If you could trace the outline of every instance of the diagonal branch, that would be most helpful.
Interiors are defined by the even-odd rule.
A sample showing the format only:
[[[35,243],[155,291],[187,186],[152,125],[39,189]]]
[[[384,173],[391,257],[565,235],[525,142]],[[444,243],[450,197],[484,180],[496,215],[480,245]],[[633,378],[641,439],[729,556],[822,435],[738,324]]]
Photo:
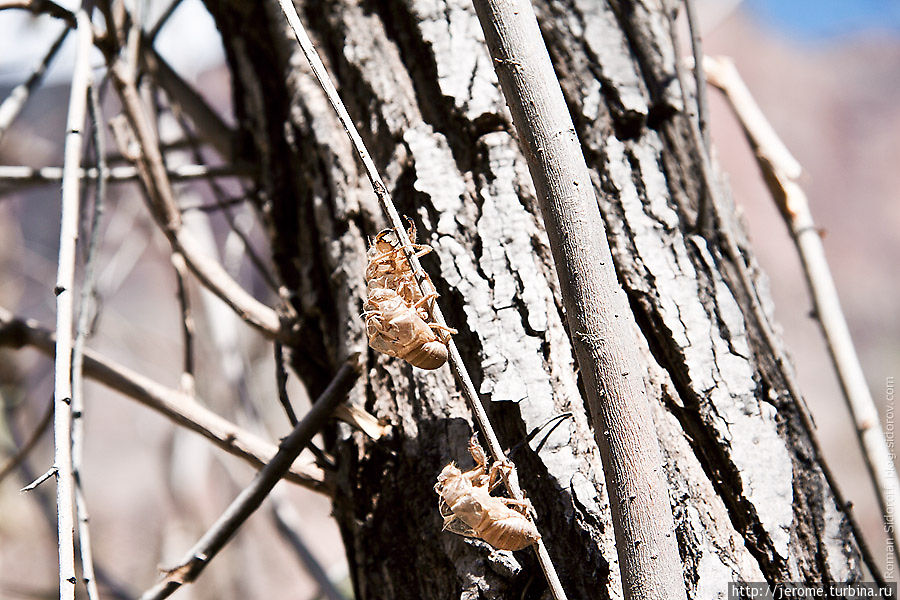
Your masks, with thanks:
[[[196,399],[178,390],[172,389],[135,372],[96,352],[86,348],[84,358],[84,371],[87,376],[128,397],[158,412],[172,421],[205,437],[225,451],[244,460],[258,469],[266,464],[275,453],[275,446],[246,431],[206,408]],[[0,306],[0,345],[13,347],[32,346],[49,356],[54,356],[54,334],[31,320],[20,320]],[[322,471],[314,467],[295,465],[284,477],[290,481],[327,495],[333,493],[330,484],[323,477]]]
[[[420,263],[402,220],[394,205],[390,195],[366,147],[318,54],[307,34],[291,0],[279,0],[281,8],[298,41],[299,45],[315,76],[323,89],[364,166],[382,210],[397,235],[416,281],[424,297],[436,295],[436,290]],[[447,345],[449,366],[476,421],[483,434],[489,450],[494,459],[510,465],[511,469],[501,471],[504,482],[512,498],[518,501],[525,501],[513,464],[505,455],[485,409],[454,341],[447,333],[447,323],[437,302],[433,301],[426,306],[434,323],[441,327],[439,335]],[[534,549],[555,600],[565,600],[565,593],[543,540],[538,540]]]
[[[529,0],[473,0],[476,12],[534,184],[561,286],[562,298],[590,412],[608,490],[625,600],[684,600],[685,585],[662,456],[642,374],[645,369],[640,353],[630,343],[636,329],[626,295],[618,281],[596,195],[573,122]]]
[[[229,506],[215,523],[186,554],[178,566],[168,571],[164,579],[141,596],[141,600],[159,600],[167,597],[184,584],[192,582],[226,544],[243,524],[262,503],[296,458],[344,399],[356,380],[362,368],[361,355],[355,354],[343,365],[325,390],[315,402],[310,410],[281,443],[276,454]]]
[[[705,57],[703,67],[711,83],[722,90],[729,101],[754,152],[766,183],[789,229],[798,251],[820,325],[847,403],[882,512],[885,528],[891,539],[891,550],[900,562],[900,532],[896,526],[897,504],[900,500],[900,484],[878,415],[848,328],[826,258],[820,234],[815,225],[805,193],[797,182],[801,169],[768,122],[740,77],[733,63],[729,59]]]

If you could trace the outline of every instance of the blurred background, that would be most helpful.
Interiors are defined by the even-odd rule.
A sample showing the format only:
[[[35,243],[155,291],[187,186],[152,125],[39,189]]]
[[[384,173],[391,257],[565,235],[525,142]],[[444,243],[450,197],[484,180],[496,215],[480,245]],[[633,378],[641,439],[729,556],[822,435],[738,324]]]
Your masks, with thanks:
[[[707,54],[731,56],[769,120],[804,168],[803,183],[819,226],[847,318],[886,431],[893,435],[893,391],[900,361],[900,312],[897,308],[900,243],[900,8],[898,0],[697,0]],[[250,468],[148,410],[99,386],[87,385],[87,439],[84,475],[97,563],[110,578],[137,594],[156,580],[159,566],[174,563],[253,476]],[[817,325],[794,247],[764,185],[740,129],[716,90],[710,90],[712,130],[719,162],[727,174],[762,266],[769,276],[777,315],[828,460],[865,533],[873,554],[884,564],[886,545],[880,514],[848,414]],[[180,386],[181,336],[173,275],[166,244],[147,217],[135,184],[113,186],[102,224],[98,279],[101,309],[90,346],[171,387]],[[214,410],[273,440],[290,429],[276,399],[271,346],[239,323],[217,302],[192,285],[189,290],[197,321],[197,392]],[[23,187],[0,182],[0,306],[52,325],[58,233],[59,184]],[[35,500],[53,501],[52,483],[26,495],[17,491],[52,464],[51,435],[46,435],[28,460],[28,472],[17,471],[0,483],[0,598],[54,597],[57,591],[54,527]],[[178,592],[180,598],[317,598],[319,589],[276,530],[268,510],[261,510],[196,583]],[[44,83],[0,142],[0,165],[60,166],[74,41],[66,40]],[[231,116],[229,82],[217,33],[200,0],[183,0],[156,42],[161,54],[229,121]],[[35,351],[0,351],[0,389],[4,411],[0,421],[0,463],[15,441],[35,429],[52,396],[51,363]],[[62,30],[59,21],[0,10],[0,98],[26,78]],[[347,567],[327,499],[283,483],[279,488],[299,511],[299,530],[327,574],[336,581],[346,581]],[[205,213],[211,218],[192,221],[231,272],[261,299],[273,297],[220,213]],[[265,257],[264,236],[246,205],[237,204],[234,217],[260,255]],[[206,184],[180,184],[182,197],[201,206],[214,196]],[[289,391],[299,412],[306,401],[302,387],[291,379]],[[219,181],[225,195],[241,196],[240,181],[228,178]],[[151,23],[169,3],[152,0],[144,6]],[[181,161],[194,163],[197,157],[185,149]]]

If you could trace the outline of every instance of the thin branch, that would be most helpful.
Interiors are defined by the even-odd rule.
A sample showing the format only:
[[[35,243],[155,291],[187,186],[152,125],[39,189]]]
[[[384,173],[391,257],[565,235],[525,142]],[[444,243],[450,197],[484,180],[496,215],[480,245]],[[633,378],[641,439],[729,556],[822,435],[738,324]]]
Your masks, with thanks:
[[[412,272],[424,297],[436,294],[436,290],[421,265],[401,219],[371,157],[317,52],[307,34],[291,0],[278,0],[281,8],[298,41],[300,47],[314,74],[329,100],[363,165],[383,212],[399,238],[402,250],[407,258]],[[439,334],[448,347],[448,362],[451,370],[483,435],[493,459],[509,464],[512,468],[502,471],[504,483],[512,498],[521,501],[525,499],[519,484],[514,466],[504,455],[502,448],[455,343],[445,330],[447,325],[438,303],[434,301],[426,305],[433,322],[444,327]],[[566,597],[543,540],[539,540],[534,548],[555,600],[562,600]]]
[[[24,107],[34,91],[42,82],[47,70],[70,31],[69,27],[64,27],[61,32],[39,64],[34,69],[26,81],[14,88],[0,106],[0,140]]]
[[[72,461],[75,480],[75,500],[83,578],[89,600],[97,600],[99,596],[93,561],[87,504],[83,489],[84,484],[81,473],[84,439],[84,415],[83,368],[84,348],[96,311],[95,294],[97,249],[99,241],[100,223],[104,207],[108,175],[108,170],[105,160],[105,141],[102,129],[102,118],[99,95],[95,84],[89,87],[89,101],[88,106],[91,117],[91,131],[99,176],[93,206],[79,306],[79,314],[72,356],[72,414]]]
[[[62,167],[50,166],[36,168],[16,165],[0,165],[0,184],[20,186],[59,183],[62,179]],[[177,166],[166,171],[172,181],[182,181],[198,179],[237,177],[248,177],[253,174],[252,169],[239,165],[225,165],[211,166],[199,164]],[[129,182],[140,178],[139,168],[129,165],[110,167],[108,175],[109,182],[120,183]],[[76,172],[79,179],[97,179],[100,175],[96,168],[80,168]]]
[[[663,460],[643,378],[643,359],[629,342],[636,328],[625,293],[618,281],[596,195],[575,128],[529,0],[474,0],[475,9],[535,187],[557,270],[568,321],[607,484],[625,599],[682,600],[686,597],[682,563],[678,549]]]
[[[25,459],[46,431],[52,420],[54,405],[50,402],[44,414],[38,424],[27,438],[15,452],[0,468],[0,483]]]
[[[29,492],[35,489],[40,485],[52,477],[58,475],[58,469],[54,466],[53,466],[35,479],[30,483],[19,490],[23,493]]]
[[[57,509],[60,600],[74,599],[76,579],[75,563],[74,486],[71,421],[72,417],[72,335],[74,315],[74,280],[80,197],[78,170],[82,156],[82,132],[85,122],[88,86],[91,78],[89,61],[92,44],[92,33],[90,19],[82,7],[76,13],[76,27],[77,47],[69,103],[66,131],[62,188],[62,209],[57,280],[55,287],[57,316],[56,323],[57,336],[55,353],[54,422],[55,467],[57,471]]]
[[[331,415],[335,407],[343,401],[356,380],[362,368],[361,355],[355,354],[344,364],[310,410],[279,446],[278,452],[229,506],[216,522],[187,553],[178,566],[168,571],[166,577],[158,584],[143,594],[140,600],[159,600],[167,597],[182,585],[193,581],[233,536],[239,528],[262,503],[299,454]]]
[[[764,178],[796,245],[818,319],[863,451],[863,455],[879,501],[886,530],[891,539],[891,550],[900,562],[900,532],[896,526],[897,504],[900,499],[900,482],[880,423],[880,419],[869,389],[842,310],[819,232],[815,225],[806,195],[797,181],[800,171],[799,164],[790,154],[762,113],[731,61],[726,58],[707,58],[702,63],[711,83],[723,91],[739,121],[750,145],[753,149]]]
[[[128,397],[158,412],[172,421],[205,437],[223,450],[244,460],[258,469],[266,464],[275,453],[275,446],[237,426],[208,409],[197,399],[175,389],[169,388],[133,371],[94,351],[85,349],[84,371],[87,376]],[[49,356],[54,354],[54,334],[35,322],[16,318],[4,308],[0,307],[0,345],[13,347],[32,346]],[[327,495],[332,493],[330,483],[324,480],[322,471],[311,466],[295,465],[285,477],[290,481]]]
[[[290,339],[290,329],[283,328],[276,312],[256,299],[240,286],[222,267],[218,262],[203,253],[200,243],[182,227],[181,217],[157,140],[141,104],[133,77],[133,72],[119,59],[112,59],[109,71],[118,92],[133,133],[137,139],[140,151],[135,159],[153,216],[174,249],[183,255],[188,266],[201,282],[247,322],[271,339]]]

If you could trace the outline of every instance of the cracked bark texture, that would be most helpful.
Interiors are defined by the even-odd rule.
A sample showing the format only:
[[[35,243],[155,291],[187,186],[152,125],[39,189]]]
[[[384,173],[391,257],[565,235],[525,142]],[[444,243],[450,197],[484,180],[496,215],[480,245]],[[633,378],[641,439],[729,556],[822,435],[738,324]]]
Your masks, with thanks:
[[[698,149],[691,142],[662,3],[655,1],[542,0],[534,3],[593,175],[616,266],[639,326],[632,336],[646,358],[646,379],[662,448],[690,598],[725,598],[727,581],[781,580],[846,581],[860,578],[859,549],[801,422],[798,401],[786,391],[784,366],[769,354],[718,232],[701,237],[692,230],[700,186]],[[301,15],[403,214],[410,215],[433,252],[424,258],[462,354],[539,515],[538,524],[570,598],[621,598],[613,537],[600,462],[582,396],[549,249],[526,168],[472,6],[465,0],[326,1],[298,2]],[[316,395],[350,352],[366,349],[362,313],[366,238],[386,226],[367,180],[340,126],[295,45],[276,2],[208,1],[229,58],[243,156],[257,165],[260,206],[269,227],[273,256],[301,322],[301,341],[292,348],[292,365]],[[368,350],[367,368],[350,399],[392,425],[390,436],[375,443],[343,427],[328,432],[328,444],[339,460],[334,514],[341,528],[358,598],[542,598],[547,591],[532,552],[496,552],[482,542],[442,532],[433,486],[436,474],[450,459],[470,466],[465,447],[473,424],[447,368],[428,373]],[[736,237],[765,302],[766,287],[729,201],[722,223]]]

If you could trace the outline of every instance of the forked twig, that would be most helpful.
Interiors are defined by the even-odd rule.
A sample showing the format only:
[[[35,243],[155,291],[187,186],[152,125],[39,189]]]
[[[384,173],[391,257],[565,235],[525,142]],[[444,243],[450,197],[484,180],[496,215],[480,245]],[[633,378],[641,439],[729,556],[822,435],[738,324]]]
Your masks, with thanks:
[[[159,600],[167,597],[184,584],[192,582],[225,545],[238,529],[261,504],[290,467],[294,460],[331,415],[335,407],[343,401],[363,368],[358,354],[351,357],[339,370],[328,386],[293,430],[281,443],[276,454],[227,508],[216,522],[186,554],[178,566],[168,571],[164,579],[141,596],[141,600]]]
[[[318,54],[306,32],[291,0],[278,0],[281,8],[299,43],[300,47],[314,74],[329,100],[362,163],[386,218],[395,231],[413,274],[424,298],[436,293],[434,286],[422,267],[407,233],[403,222],[379,173],[366,147]],[[438,303],[434,301],[426,304],[433,322],[444,329],[437,330],[443,341],[447,344],[449,366],[484,437],[491,454],[496,461],[510,462],[505,456],[485,409],[463,362],[455,342],[446,332],[447,324]],[[543,541],[539,540],[535,547],[536,554],[547,579],[549,587],[556,600],[564,600],[565,594]],[[512,498],[521,501],[525,500],[514,469],[503,470],[504,482]]]
[[[89,58],[92,45],[92,33],[90,19],[82,7],[76,11],[76,54],[70,95],[65,138],[58,270],[54,292],[56,296],[56,326],[57,332],[54,373],[54,464],[57,474],[57,510],[60,600],[74,600],[76,579],[75,561],[74,484],[72,449],[72,362],[74,307],[74,282],[80,198],[80,180],[77,172],[82,156],[82,133],[85,122],[88,88],[91,77]]]
[[[200,401],[178,390],[166,387],[90,349],[85,349],[84,371],[87,376],[156,411],[175,423],[200,434],[225,451],[244,460],[258,469],[266,464],[275,453],[276,447],[232,423],[206,408]],[[0,307],[0,346],[20,347],[25,345],[35,347],[46,355],[53,356],[54,348],[54,333],[32,321],[17,319],[4,308]],[[296,465],[284,476],[287,480],[327,495],[332,493],[330,486],[319,469]]]
[[[797,180],[801,172],[799,164],[791,155],[764,116],[737,71],[732,61],[724,57],[704,57],[703,66],[710,82],[724,93],[740,123],[747,139],[754,152],[765,181],[794,240],[828,350],[840,381],[846,403],[851,414],[869,473],[874,485],[894,555],[900,562],[900,532],[896,526],[897,504],[900,500],[900,483],[884,436],[879,417],[851,338],[825,254],[820,234],[815,225],[806,195]]]

